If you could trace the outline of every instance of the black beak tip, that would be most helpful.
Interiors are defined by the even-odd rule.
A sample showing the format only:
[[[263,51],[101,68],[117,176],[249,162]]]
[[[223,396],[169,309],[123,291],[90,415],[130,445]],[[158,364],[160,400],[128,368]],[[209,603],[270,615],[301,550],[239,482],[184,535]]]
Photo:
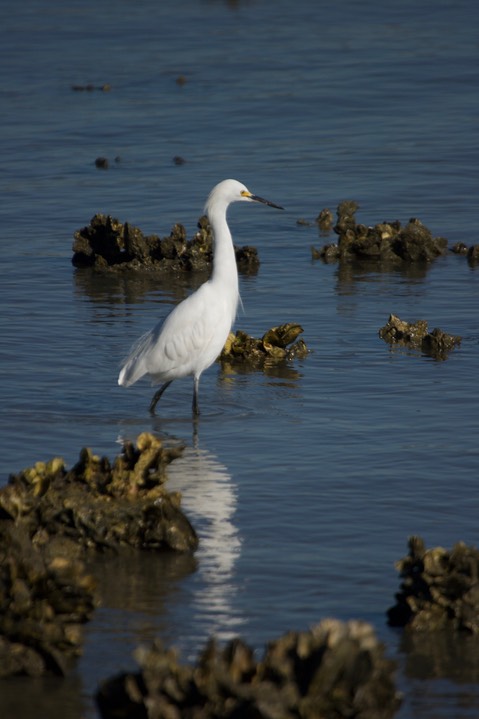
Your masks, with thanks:
[[[256,195],[251,195],[251,199],[262,203],[268,206],[278,209],[284,210],[284,207],[281,206],[263,198]]]

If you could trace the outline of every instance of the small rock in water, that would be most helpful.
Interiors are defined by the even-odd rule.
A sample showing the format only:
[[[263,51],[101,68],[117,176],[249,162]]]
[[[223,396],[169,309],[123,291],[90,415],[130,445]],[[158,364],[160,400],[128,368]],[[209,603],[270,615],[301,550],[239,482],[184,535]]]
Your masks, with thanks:
[[[427,550],[421,537],[414,536],[409,539],[409,554],[397,562],[396,566],[402,579],[400,590],[396,595],[396,605],[388,609],[388,623],[393,626],[401,626],[413,631],[433,631],[446,629],[463,630],[475,635],[479,635],[479,550],[459,542],[450,550],[438,547]]]
[[[306,345],[302,339],[296,341],[299,335],[303,332],[303,328],[297,323],[286,323],[268,330],[260,339],[252,337],[239,330],[235,333],[230,333],[219,359],[223,362],[238,362],[251,364],[256,367],[260,367],[266,363],[278,362],[284,360],[290,360],[296,357],[304,357],[309,353]]]
[[[413,323],[409,323],[392,314],[391,314],[386,325],[379,330],[379,337],[390,344],[395,344],[419,350],[428,355],[436,359],[446,359],[449,352],[461,343],[461,337],[448,334],[436,327],[432,332],[428,332],[428,326],[426,320],[419,320]]]

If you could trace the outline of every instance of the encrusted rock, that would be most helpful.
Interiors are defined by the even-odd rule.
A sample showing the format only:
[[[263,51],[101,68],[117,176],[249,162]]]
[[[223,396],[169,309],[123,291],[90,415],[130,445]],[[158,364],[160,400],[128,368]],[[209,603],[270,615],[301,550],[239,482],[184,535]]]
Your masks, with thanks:
[[[334,222],[334,216],[332,212],[328,208],[324,208],[319,214],[316,219],[316,223],[318,224],[319,229],[323,232],[328,232],[332,229]]]
[[[461,343],[461,337],[448,334],[436,327],[432,332],[428,332],[428,326],[426,320],[419,320],[413,323],[409,323],[392,314],[391,314],[386,325],[379,330],[379,335],[382,339],[391,344],[396,344],[420,350],[424,353],[437,359],[445,359],[450,351]]]
[[[108,215],[97,214],[92,219],[89,225],[74,233],[73,254],[72,263],[77,267],[93,267],[94,269],[116,271],[145,269],[150,270],[182,271],[205,270],[211,266],[213,256],[212,243],[212,233],[206,215],[199,219],[197,232],[192,240],[188,240],[184,226],[180,224],[174,225],[168,237],[161,238],[156,235],[145,236],[140,229],[128,223],[122,223]],[[235,250],[239,270],[245,272],[254,272],[260,266],[256,248],[246,246]]]
[[[396,566],[402,579],[400,590],[396,595],[397,604],[388,610],[388,621],[390,625],[406,627],[411,630],[421,631],[441,630],[445,629],[464,630],[475,635],[479,634],[479,550],[459,542],[450,550],[439,547],[427,550],[421,537],[411,537],[408,542],[409,554],[397,562]]]
[[[467,255],[468,261],[472,264],[477,264],[479,261],[479,245],[474,245],[468,248]]]
[[[337,222],[333,230],[339,235],[338,244],[330,243],[320,249],[312,248],[313,259],[322,259],[327,262],[335,260],[348,261],[359,260],[398,265],[404,262],[429,262],[447,252],[447,239],[439,237],[434,238],[429,230],[418,219],[412,218],[403,228],[399,221],[379,223],[370,228],[356,222],[355,214],[359,206],[355,201],[343,201],[337,208]],[[328,210],[323,210],[325,218]]]
[[[306,356],[308,352],[306,345],[302,339],[296,341],[299,335],[303,332],[303,328],[297,323],[288,323],[269,329],[260,339],[255,338],[240,330],[235,333],[230,333],[220,356],[220,360],[231,362],[232,360],[250,363],[256,366],[260,366],[266,362],[271,363]]]
[[[94,455],[90,449],[83,449],[76,465],[68,471],[60,457],[46,463],[40,462],[16,475],[12,475],[7,486],[0,490],[0,515],[25,528],[34,545],[40,547],[55,544],[58,553],[69,557],[85,550],[117,549],[124,547],[147,549],[169,548],[179,551],[191,551],[196,549],[198,541],[195,531],[181,510],[179,494],[167,492],[164,485],[166,465],[181,453],[182,449],[165,449],[159,439],[148,433],[142,433],[137,439],[136,447],[130,442],[125,443],[122,452],[111,465],[107,458]]]
[[[22,674],[38,676],[48,673],[65,674],[70,660],[80,655],[83,638],[81,625],[89,619],[95,607],[95,590],[93,578],[86,573],[84,566],[80,561],[67,559],[55,553],[55,547],[47,545],[40,550],[32,544],[29,534],[25,526],[3,518],[0,522],[0,678]]]
[[[384,656],[384,650],[370,625],[359,621],[341,622],[330,618],[305,632],[290,632],[267,646],[263,659],[257,662],[252,649],[240,639],[231,640],[222,650],[211,639],[200,655],[195,666],[181,664],[174,650],[164,648],[159,641],[147,648],[139,648],[135,655],[140,667],[140,673],[121,675],[105,682],[95,696],[103,719],[128,719],[151,716],[179,719],[183,717],[234,719],[317,719],[323,717],[369,719],[386,719],[393,716],[401,701],[394,684],[394,664]]]

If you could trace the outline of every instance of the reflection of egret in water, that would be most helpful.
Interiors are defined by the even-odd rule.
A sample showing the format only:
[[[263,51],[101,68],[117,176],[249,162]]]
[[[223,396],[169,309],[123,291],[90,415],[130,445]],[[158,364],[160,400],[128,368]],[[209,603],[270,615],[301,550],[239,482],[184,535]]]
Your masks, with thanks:
[[[193,592],[192,620],[201,627],[201,640],[213,634],[220,640],[226,640],[238,634],[243,619],[234,608],[233,603],[237,588],[234,582],[234,566],[240,552],[241,542],[233,518],[237,502],[236,490],[226,469],[211,453],[198,447],[187,447],[182,456],[168,466],[168,490],[182,492],[182,507],[199,534],[200,544],[195,556],[198,562],[198,572],[188,580],[198,585]]]

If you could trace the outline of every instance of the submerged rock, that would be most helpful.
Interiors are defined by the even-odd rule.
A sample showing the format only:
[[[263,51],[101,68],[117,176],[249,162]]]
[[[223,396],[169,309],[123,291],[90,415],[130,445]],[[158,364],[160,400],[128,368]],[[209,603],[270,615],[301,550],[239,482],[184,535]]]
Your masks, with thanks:
[[[83,449],[76,465],[68,471],[60,457],[46,463],[40,462],[18,474],[10,477],[8,485],[0,491],[0,514],[25,530],[36,547],[55,546],[57,553],[70,558],[88,550],[97,551],[130,547],[142,549],[173,549],[179,551],[191,551],[197,548],[197,535],[180,507],[181,500],[179,494],[167,492],[163,485],[166,465],[181,453],[182,449],[165,449],[160,440],[147,432],[138,436],[136,447],[130,442],[125,443],[122,452],[111,465],[107,458],[94,455],[90,449]]]
[[[429,262],[447,252],[447,239],[440,237],[433,238],[431,231],[417,219],[413,218],[403,227],[399,221],[379,223],[370,228],[356,222],[355,214],[359,206],[355,201],[344,201],[337,206],[337,222],[333,229],[339,236],[338,242],[326,244],[320,249],[312,248],[312,259],[321,259],[327,262],[335,260],[346,261],[360,260],[399,265],[405,262]],[[317,218],[328,217],[328,211],[324,210]]]
[[[71,660],[80,654],[83,639],[81,625],[89,619],[95,608],[95,588],[93,578],[86,573],[84,566],[80,561],[68,559],[55,553],[55,548],[46,544],[40,549],[32,543],[26,527],[3,518],[0,522],[0,678],[15,675],[39,676],[48,673],[64,675]]]
[[[418,350],[436,359],[445,359],[450,351],[461,343],[461,337],[448,334],[436,327],[432,332],[428,332],[428,326],[426,320],[419,320],[413,323],[409,323],[392,314],[391,314],[386,325],[379,330],[379,335],[382,339],[391,344],[396,344]]]
[[[72,264],[78,268],[91,267],[98,270],[118,271],[143,269],[166,271],[197,271],[206,269],[211,266],[213,256],[212,245],[212,233],[206,215],[199,219],[197,232],[192,240],[187,240],[186,230],[182,224],[175,224],[168,237],[161,238],[156,235],[145,236],[140,229],[128,223],[122,223],[108,215],[98,214],[91,219],[91,224],[74,233],[73,253]],[[238,270],[245,272],[254,272],[260,266],[256,248],[246,246],[241,248],[235,248]]]
[[[388,623],[393,626],[400,626],[415,631],[431,631],[447,629],[464,630],[475,635],[479,634],[479,550],[459,542],[449,551],[441,547],[426,550],[423,540],[419,537],[411,537],[408,542],[409,554],[397,562],[396,566],[402,579],[400,590],[396,595],[397,604],[388,610]]]
[[[288,633],[268,645],[262,660],[257,661],[252,649],[240,639],[233,639],[222,649],[211,639],[199,656],[196,666],[181,665],[174,650],[164,648],[159,641],[147,648],[139,648],[135,655],[141,670],[136,674],[123,674],[103,683],[96,696],[102,719],[129,719],[151,716],[178,718],[182,717],[234,719],[315,719],[319,717],[381,719],[392,717],[401,702],[394,684],[394,664],[384,656],[384,650],[370,625],[359,621],[342,622],[329,618],[308,631]]]
[[[287,323],[270,329],[259,340],[239,330],[235,333],[230,333],[220,356],[220,361],[232,362],[232,360],[244,363],[249,363],[255,366],[260,366],[266,362],[278,362],[308,355],[307,346],[302,339],[296,341],[299,335],[303,332],[303,328],[297,323]]]

